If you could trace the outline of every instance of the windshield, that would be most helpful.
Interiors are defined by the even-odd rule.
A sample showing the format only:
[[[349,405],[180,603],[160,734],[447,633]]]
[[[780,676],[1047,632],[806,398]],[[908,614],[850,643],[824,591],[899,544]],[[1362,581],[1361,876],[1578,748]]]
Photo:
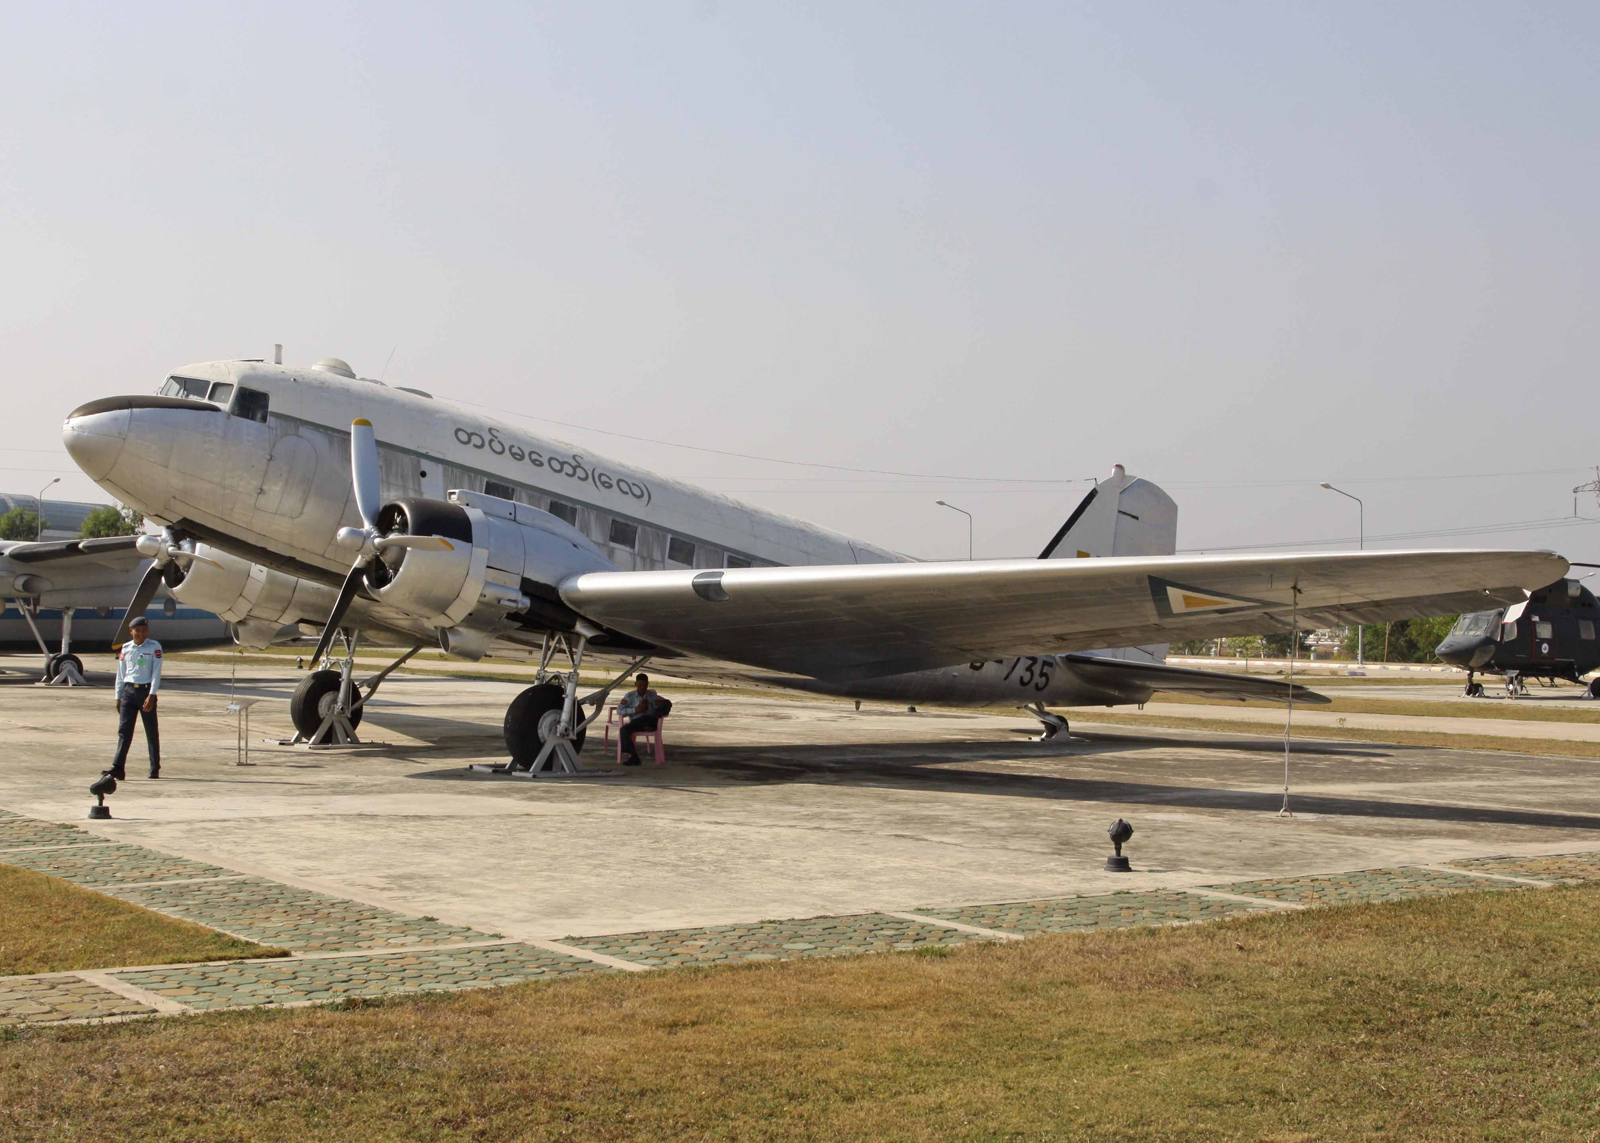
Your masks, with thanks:
[[[162,395],[193,399],[204,400],[209,382],[201,380],[176,376],[170,376],[158,391]]]
[[[1461,616],[1452,630],[1452,634],[1470,636],[1481,636],[1489,634],[1495,623],[1500,612],[1486,612],[1466,614]]]

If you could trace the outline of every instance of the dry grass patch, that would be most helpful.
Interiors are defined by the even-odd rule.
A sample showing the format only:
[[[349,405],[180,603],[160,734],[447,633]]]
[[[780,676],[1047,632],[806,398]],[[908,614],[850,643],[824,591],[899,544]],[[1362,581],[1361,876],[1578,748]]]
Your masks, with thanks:
[[[1575,1140],[1599,1138],[1600,887],[1462,894],[1448,899],[1311,911],[1187,927],[1034,938],[1022,943],[966,946],[944,956],[887,955],[623,975],[336,1009],[241,1013],[105,1027],[31,1031],[0,1047],[0,1135],[8,1139],[359,1140],[687,1139],[1102,1140]]]
[[[222,934],[196,924],[168,917],[40,873],[0,864],[0,976],[139,965],[286,955],[281,951]]]

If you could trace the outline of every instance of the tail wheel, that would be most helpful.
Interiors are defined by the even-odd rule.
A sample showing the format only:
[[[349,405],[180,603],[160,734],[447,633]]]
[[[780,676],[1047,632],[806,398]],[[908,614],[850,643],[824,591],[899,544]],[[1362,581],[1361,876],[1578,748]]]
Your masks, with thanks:
[[[548,683],[527,688],[514,699],[507,709],[503,724],[505,745],[515,768],[525,769],[531,767],[549,737],[553,737],[558,728],[564,699],[564,689],[559,685]],[[586,736],[586,728],[574,735],[573,747],[581,752]],[[580,723],[585,716],[581,704],[577,707],[576,716]]]
[[[291,699],[290,708],[291,718],[298,733],[310,740],[332,711],[337,700],[341,683],[340,672],[331,670],[320,670],[307,675],[297,687]],[[365,707],[358,707],[348,715],[352,729],[359,726]],[[331,741],[331,734],[325,734],[322,739],[313,741],[317,746]]]

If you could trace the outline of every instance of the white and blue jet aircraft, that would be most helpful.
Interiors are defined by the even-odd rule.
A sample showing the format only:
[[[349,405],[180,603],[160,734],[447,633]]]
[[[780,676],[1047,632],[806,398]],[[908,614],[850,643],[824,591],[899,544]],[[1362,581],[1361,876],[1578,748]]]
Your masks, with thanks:
[[[1174,556],[1176,506],[1158,487],[1118,471],[1086,498],[1038,558],[926,563],[528,432],[426,393],[359,378],[344,361],[326,358],[307,370],[248,360],[180,367],[153,394],[91,400],[68,415],[63,442],[79,466],[106,491],[167,529],[144,543],[155,560],[128,612],[134,614],[162,580],[181,601],[228,618],[246,646],[321,631],[316,662],[342,639],[340,667],[308,675],[290,707],[298,732],[312,742],[348,740],[385,672],[359,683],[351,677],[356,638],[416,649],[431,645],[467,660],[516,645],[541,656],[539,680],[511,702],[503,724],[513,769],[532,773],[577,769],[576,751],[611,687],[579,697],[578,668],[587,653],[631,658],[618,680],[649,657],[729,664],[747,678],[846,697],[1030,707],[1049,729],[1065,726],[1048,708],[1145,702],[1156,689],[1287,700],[1285,684],[1165,665],[1167,641],[1428,616],[1514,602],[1566,573],[1568,561],[1550,552],[1453,550]]]

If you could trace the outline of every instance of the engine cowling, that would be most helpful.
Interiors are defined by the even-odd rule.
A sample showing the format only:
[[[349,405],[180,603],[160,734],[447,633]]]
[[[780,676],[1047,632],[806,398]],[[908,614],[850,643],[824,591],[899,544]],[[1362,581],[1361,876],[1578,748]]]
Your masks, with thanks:
[[[519,612],[532,620],[564,628],[574,618],[560,601],[555,586],[571,575],[598,570],[616,570],[589,538],[564,521],[542,510],[481,494],[453,490],[450,501],[402,499],[384,505],[376,519],[380,533],[441,537],[451,542],[451,550],[436,551],[400,548],[383,551],[368,568],[365,584],[379,600],[440,628],[460,628],[476,612],[502,617]]]
[[[236,638],[244,646],[263,647],[276,641],[284,629],[302,621],[318,621],[329,613],[338,594],[334,589],[234,556],[203,543],[193,549],[220,567],[196,560],[185,565],[173,560],[164,571],[164,579],[172,595],[184,604],[213,612],[234,625]]]

